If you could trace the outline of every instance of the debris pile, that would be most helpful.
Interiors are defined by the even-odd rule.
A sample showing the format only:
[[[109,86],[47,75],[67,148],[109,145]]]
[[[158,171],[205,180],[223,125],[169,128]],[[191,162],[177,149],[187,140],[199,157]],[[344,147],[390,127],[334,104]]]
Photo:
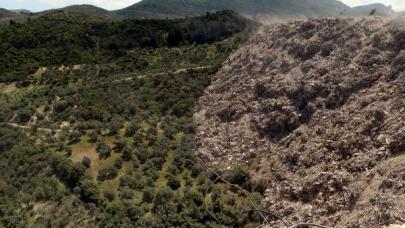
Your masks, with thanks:
[[[384,19],[376,17],[365,19],[312,19],[265,27],[227,60],[199,101],[194,117],[197,125],[196,146],[197,156],[220,169],[226,169],[234,165],[248,166],[254,179],[264,179],[268,185],[263,204],[290,224],[301,222],[313,222],[335,227],[369,227],[405,223],[405,141],[405,21],[401,19]],[[271,225],[275,227],[283,226],[284,222],[272,217]]]

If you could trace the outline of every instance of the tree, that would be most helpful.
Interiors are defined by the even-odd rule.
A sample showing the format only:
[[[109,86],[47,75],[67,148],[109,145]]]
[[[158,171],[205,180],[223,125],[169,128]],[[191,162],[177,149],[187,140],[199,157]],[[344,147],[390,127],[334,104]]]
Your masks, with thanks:
[[[19,109],[16,114],[16,121],[19,123],[24,123],[28,122],[31,118],[31,117],[33,114],[33,110],[29,108],[22,108],[24,109]]]
[[[98,176],[98,180],[102,181],[109,180],[113,179],[118,176],[118,169],[114,166],[109,166],[102,168],[99,172]]]
[[[143,202],[148,203],[152,203],[154,198],[155,192],[153,188],[148,187],[143,190],[143,199],[142,197]]]
[[[123,149],[127,146],[127,142],[123,139],[122,138],[118,138],[114,140],[114,148],[113,146],[114,151],[118,153],[122,152]]]
[[[167,187],[163,187],[157,191],[153,205],[153,211],[156,212],[160,207],[164,207],[165,205],[169,205],[174,196],[174,192],[169,188]]]
[[[69,160],[64,157],[60,156],[56,156],[54,157],[53,157],[50,164],[52,168],[54,174],[63,182],[69,187],[72,189],[77,186],[79,181],[82,177],[84,175],[85,169],[80,163],[74,163],[74,164]]]
[[[86,177],[81,180],[79,185],[80,187],[80,195],[81,199],[85,202],[90,202],[97,203],[99,200],[99,189],[92,177]]]
[[[103,141],[100,141],[97,143],[96,150],[99,155],[100,159],[105,159],[111,156],[111,151],[112,151],[110,147]]]

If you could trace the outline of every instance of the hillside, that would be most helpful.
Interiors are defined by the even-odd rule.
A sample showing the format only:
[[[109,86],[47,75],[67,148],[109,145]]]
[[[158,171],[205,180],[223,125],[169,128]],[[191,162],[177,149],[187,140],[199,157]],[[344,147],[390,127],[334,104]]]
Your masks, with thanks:
[[[369,5],[359,6],[351,8],[342,13],[344,14],[343,15],[350,17],[354,17],[365,16],[369,14],[374,10],[376,10],[376,11],[375,15],[384,16],[392,16],[396,14],[396,13],[390,6],[386,6],[383,4],[371,4]]]
[[[28,22],[24,24],[11,26],[0,32],[0,63],[2,67],[0,71],[0,82],[23,80],[42,66],[64,64],[103,63],[110,62],[117,58],[125,56],[126,50],[140,48],[153,48],[193,44],[210,43],[227,38],[233,34],[243,32],[248,32],[257,27],[256,23],[245,19],[232,11],[225,11],[194,18],[171,20],[127,20],[116,22],[107,18],[95,17],[79,13],[59,12],[51,13]]]
[[[25,22],[29,16],[30,13],[29,12],[20,10],[21,11],[13,11],[1,8],[0,9],[0,27],[6,25],[7,25],[11,22],[9,21],[12,20],[16,22]]]
[[[192,18],[173,20],[127,20],[118,22],[76,13],[57,12],[34,19],[22,25],[14,24],[0,33],[1,82],[0,89],[0,227],[203,227],[207,225],[214,227],[257,227],[263,219],[262,213],[253,209],[260,208],[261,192],[252,187],[254,193],[240,194],[236,184],[255,186],[245,171],[237,169],[230,177],[235,185],[229,186],[199,166],[193,154],[194,130],[192,115],[194,104],[222,63],[258,25],[232,12],[226,11]]]
[[[299,1],[289,0],[285,1],[277,0],[251,0],[247,1],[229,0],[222,1],[208,0],[173,0],[169,1],[153,0],[144,0],[121,10],[115,11],[118,15],[133,18],[154,18],[177,17],[200,15],[205,13],[227,9],[232,10],[254,19],[265,20],[265,18],[277,17],[284,18],[308,16],[335,16],[349,8],[349,7],[339,1],[333,0],[309,0]]]
[[[15,13],[11,11],[1,8],[0,9],[0,17],[6,17],[15,15]]]
[[[102,17],[115,20],[134,19],[154,19],[179,18],[202,15],[208,12],[215,12],[225,10],[232,10],[248,18],[264,23],[275,23],[287,20],[308,17],[328,17],[345,16],[352,17],[367,16],[374,8],[380,16],[390,16],[396,13],[391,8],[379,3],[351,8],[340,1],[336,0],[251,0],[244,1],[238,0],[225,0],[223,1],[209,0],[143,0],[139,2],[120,10],[109,11],[95,6],[86,4],[80,5],[73,5],[58,9],[53,9],[35,13],[26,12],[12,15],[7,17],[7,20],[3,19],[3,25],[8,23],[11,19],[18,22],[25,22],[29,17],[34,18],[49,13],[61,11],[86,14],[92,16]]]
[[[226,61],[200,99],[194,115],[196,126],[196,153],[207,165],[220,170],[227,170],[236,164],[249,170],[252,177],[266,186],[264,204],[269,214],[269,227],[282,227],[288,224],[313,223],[330,227],[380,227],[390,224],[402,224],[405,213],[405,194],[404,190],[405,158],[405,23],[399,19],[393,20],[377,18],[373,19],[316,19],[288,23],[264,28],[237,51]]]

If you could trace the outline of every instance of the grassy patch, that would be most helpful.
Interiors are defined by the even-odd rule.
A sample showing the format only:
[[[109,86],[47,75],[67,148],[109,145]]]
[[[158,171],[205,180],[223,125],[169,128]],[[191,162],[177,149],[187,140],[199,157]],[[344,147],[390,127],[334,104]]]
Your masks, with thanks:
[[[107,159],[100,159],[98,154],[96,151],[96,145],[88,142],[89,139],[88,136],[82,136],[80,142],[71,146],[72,154],[71,158],[73,162],[81,162],[86,155],[91,161],[91,165],[87,172],[93,177],[96,178],[101,168],[114,164],[115,160],[121,156],[119,154],[112,152],[111,156]],[[113,144],[114,137],[106,137],[102,139],[104,139],[106,143],[110,146]]]
[[[167,157],[165,161],[159,174],[159,177],[156,181],[155,185],[159,188],[166,186],[167,179],[166,181],[166,179],[167,171],[169,167],[172,163],[174,159],[174,152],[171,150],[169,150]]]

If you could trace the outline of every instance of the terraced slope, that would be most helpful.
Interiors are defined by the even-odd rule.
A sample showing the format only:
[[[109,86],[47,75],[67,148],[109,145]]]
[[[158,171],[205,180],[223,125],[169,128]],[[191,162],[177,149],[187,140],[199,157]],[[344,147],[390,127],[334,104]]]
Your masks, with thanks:
[[[196,146],[197,154],[210,165],[224,170],[235,164],[248,167],[255,179],[260,180],[267,185],[265,204],[268,210],[278,216],[269,216],[269,227],[280,227],[305,222],[312,222],[333,227],[381,227],[385,225],[404,222],[405,209],[405,23],[399,19],[393,20],[375,18],[362,20],[318,19],[288,23],[273,27],[266,27],[228,59],[200,100],[194,116],[197,125]]]

